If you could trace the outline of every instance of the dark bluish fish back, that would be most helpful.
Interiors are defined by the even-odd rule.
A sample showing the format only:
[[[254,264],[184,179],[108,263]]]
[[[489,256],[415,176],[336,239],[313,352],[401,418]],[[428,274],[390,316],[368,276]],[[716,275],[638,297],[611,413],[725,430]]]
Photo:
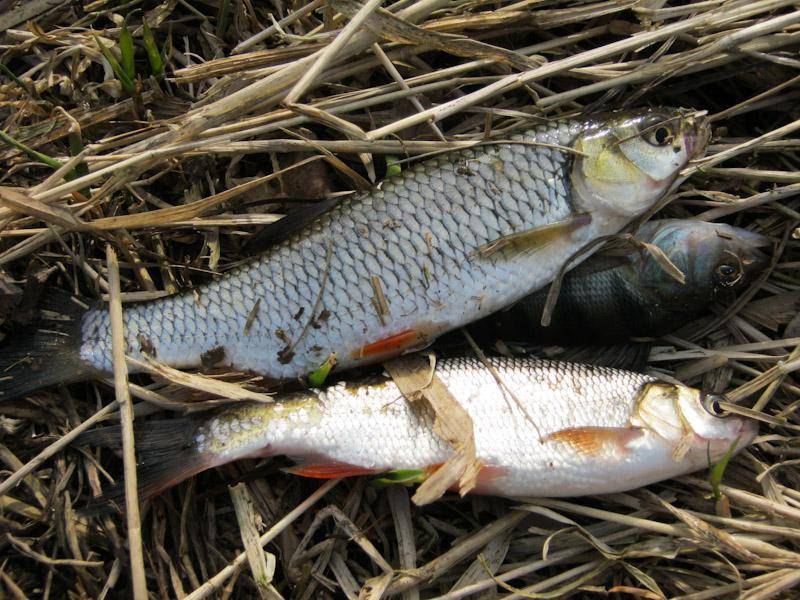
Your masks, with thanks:
[[[712,302],[746,287],[766,266],[768,259],[758,248],[770,245],[768,238],[746,230],[722,224],[688,220],[659,220],[646,223],[636,234],[636,239],[657,245],[686,276],[686,284],[674,280],[647,252],[633,250],[625,256],[595,255],[565,276],[549,328],[541,327],[541,320],[549,288],[538,290],[498,317],[500,335],[513,336],[523,332],[526,338],[542,344],[577,345],[589,343],[614,344],[635,337],[658,337],[674,331],[702,314]]]

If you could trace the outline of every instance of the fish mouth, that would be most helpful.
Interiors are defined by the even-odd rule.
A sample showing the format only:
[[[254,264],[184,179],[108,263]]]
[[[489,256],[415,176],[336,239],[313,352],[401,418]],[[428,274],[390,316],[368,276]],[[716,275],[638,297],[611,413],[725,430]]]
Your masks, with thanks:
[[[753,248],[768,247],[772,245],[772,242],[770,238],[762,234],[745,230],[742,230],[739,234],[739,238],[744,243]]]
[[[704,154],[711,135],[710,123],[705,115],[698,114],[694,114],[685,118],[683,124],[683,136],[687,155],[690,160],[698,158]]]
[[[773,244],[770,238],[758,233],[746,231],[737,232],[736,242],[740,244],[738,255],[745,275],[756,276],[766,268],[770,262],[770,257],[768,253],[761,250],[761,248],[771,248]]]
[[[759,429],[758,422],[753,419],[743,418],[741,420],[739,434],[740,443],[747,446],[758,434]]]
[[[750,445],[758,433],[758,423],[754,420],[747,418],[738,418],[739,424],[739,429],[724,437],[716,438],[707,438],[695,433],[695,447],[702,452],[706,454],[706,459],[710,455],[712,462],[718,461],[729,452],[734,444],[733,453],[737,453]]]
[[[749,248],[744,258],[749,264],[746,265],[747,269],[755,272],[759,272],[766,268],[770,261],[769,255],[755,248]]]

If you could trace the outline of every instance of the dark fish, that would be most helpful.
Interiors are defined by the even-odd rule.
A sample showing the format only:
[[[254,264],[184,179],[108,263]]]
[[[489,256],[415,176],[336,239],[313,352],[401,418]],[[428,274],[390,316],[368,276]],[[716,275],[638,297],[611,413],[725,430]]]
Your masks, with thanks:
[[[655,220],[642,225],[635,238],[655,245],[685,274],[686,282],[682,284],[665,271],[648,251],[632,250],[623,256],[594,255],[565,276],[550,326],[542,328],[541,319],[549,287],[528,296],[508,311],[498,315],[500,330],[506,336],[522,333],[538,343],[568,345],[591,343],[611,344],[635,337],[657,337],[674,331],[701,315],[712,303],[745,288],[767,265],[769,258],[759,249],[772,244],[765,236],[725,224],[688,220]]]

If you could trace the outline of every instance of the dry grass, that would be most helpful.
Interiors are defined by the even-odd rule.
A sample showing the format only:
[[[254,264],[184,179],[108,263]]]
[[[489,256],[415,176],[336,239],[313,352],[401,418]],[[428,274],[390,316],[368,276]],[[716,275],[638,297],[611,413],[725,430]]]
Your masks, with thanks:
[[[800,109],[800,8],[784,0],[589,2],[548,0],[400,0],[376,11],[377,2],[229,0],[25,0],[0,0],[2,155],[0,223],[0,289],[4,300],[16,297],[13,282],[34,296],[39,279],[89,298],[151,299],[204,281],[257,251],[244,245],[253,232],[299,205],[368,188],[382,177],[389,161],[470,145],[535,120],[582,111],[647,104],[691,106],[711,113],[715,128],[708,161],[699,164],[662,214],[732,222],[770,235],[779,249],[770,268],[741,298],[681,333],[662,339],[651,357],[651,368],[689,383],[725,392],[763,422],[758,443],[730,464],[716,502],[705,472],[628,493],[569,501],[532,500],[529,504],[489,498],[447,499],[419,510],[404,488],[378,489],[361,479],[319,484],[284,475],[268,462],[243,461],[197,477],[143,508],[140,557],[121,515],[78,517],[77,511],[107,485],[110,456],[69,449],[67,433],[88,420],[119,419],[108,385],[90,384],[48,391],[1,406],[0,459],[5,476],[19,473],[0,488],[0,588],[7,598],[128,597],[144,584],[152,597],[370,597],[401,593],[402,598],[625,596],[644,598],[796,597],[800,579],[800,422],[799,343]],[[136,420],[158,410],[187,411],[215,406],[207,392],[237,389],[242,396],[262,396],[236,374],[179,382],[153,367],[156,384],[131,385]],[[123,64],[126,19],[136,50],[133,76],[116,76],[99,43]],[[117,293],[105,259],[108,244],[121,256],[122,294]],[[163,55],[164,77],[148,60],[143,41],[151,31]],[[256,535],[270,553],[261,558],[254,547]],[[130,569],[143,559],[146,581]]]

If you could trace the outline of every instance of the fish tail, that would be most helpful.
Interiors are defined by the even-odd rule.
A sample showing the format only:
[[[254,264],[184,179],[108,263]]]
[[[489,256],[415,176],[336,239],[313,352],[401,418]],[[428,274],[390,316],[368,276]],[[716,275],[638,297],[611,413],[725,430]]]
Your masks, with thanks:
[[[6,341],[0,348],[0,401],[17,398],[44,387],[61,383],[68,383],[90,379],[97,372],[80,357],[81,334],[80,325],[82,317],[89,307],[73,296],[63,293],[52,293],[39,305],[39,316],[19,332],[13,332],[6,336]]]
[[[191,418],[177,418],[171,419],[148,421],[134,430],[134,442],[137,459],[137,487],[140,501],[151,499],[171,487],[190,477],[215,465],[212,455],[200,451],[195,441],[199,421]],[[122,453],[122,426],[111,426],[93,430],[80,435],[72,444],[101,447]],[[125,497],[124,482],[120,481],[109,488],[89,508],[89,512],[102,512],[114,505],[123,507]]]

